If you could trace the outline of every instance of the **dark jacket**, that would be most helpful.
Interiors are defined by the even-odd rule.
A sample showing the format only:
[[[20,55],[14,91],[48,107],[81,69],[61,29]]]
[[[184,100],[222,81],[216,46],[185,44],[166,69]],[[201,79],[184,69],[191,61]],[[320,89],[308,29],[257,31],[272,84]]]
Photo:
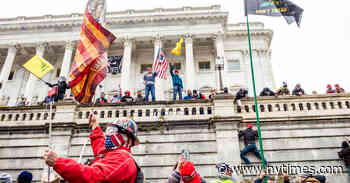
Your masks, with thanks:
[[[248,93],[248,91],[244,89],[240,89],[236,94],[235,101],[239,100],[243,98],[247,97]]]
[[[51,84],[47,82],[46,83],[48,86],[52,88],[52,87],[56,86],[58,87],[57,96],[56,98],[55,96],[55,101],[59,100],[63,100],[65,95],[66,89],[70,89],[69,85],[64,81],[61,81],[55,84]]]
[[[121,98],[121,102],[133,102],[133,98],[130,96],[124,96]]]
[[[260,96],[275,96],[275,93],[271,90],[269,88],[265,88],[261,91]]]
[[[340,157],[343,161],[344,159],[345,166],[349,168],[350,168],[350,147],[343,144],[347,143],[348,142],[344,141],[342,146],[343,146],[342,150],[339,152],[338,153],[339,159]]]
[[[296,87],[292,92],[292,95],[298,96],[303,95],[305,94],[304,90],[301,88],[297,89]],[[301,93],[303,94],[300,94]]]
[[[246,128],[248,129],[239,132],[239,138],[241,138],[243,136],[244,143],[246,146],[250,144],[255,144],[256,138],[257,136],[258,138],[258,134],[257,131],[252,130],[251,128]]]
[[[287,87],[283,87],[277,90],[279,91],[275,92],[279,95],[289,95],[290,93],[289,89]]]
[[[179,75],[174,74],[174,68],[171,64],[170,66],[170,73],[172,78],[173,84],[173,86],[181,86],[179,87],[183,88],[183,84],[182,80]]]
[[[135,102],[144,102],[145,100],[146,99],[142,96],[138,96],[135,98]]]

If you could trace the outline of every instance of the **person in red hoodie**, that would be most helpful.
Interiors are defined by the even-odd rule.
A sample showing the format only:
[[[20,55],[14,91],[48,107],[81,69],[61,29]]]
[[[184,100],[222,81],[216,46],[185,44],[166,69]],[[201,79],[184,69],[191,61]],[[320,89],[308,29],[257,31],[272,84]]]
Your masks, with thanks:
[[[64,180],[70,183],[134,183],[136,179],[139,169],[132,156],[131,151],[131,147],[139,144],[139,141],[137,137],[137,126],[135,122],[129,119],[127,120],[122,120],[118,119],[114,122],[108,125],[104,135],[102,130],[94,115],[92,113],[89,117],[89,124],[92,130],[90,137],[93,152],[95,159],[90,165],[84,165],[72,159],[60,157],[51,149],[45,150],[44,159],[47,165],[51,166]]]

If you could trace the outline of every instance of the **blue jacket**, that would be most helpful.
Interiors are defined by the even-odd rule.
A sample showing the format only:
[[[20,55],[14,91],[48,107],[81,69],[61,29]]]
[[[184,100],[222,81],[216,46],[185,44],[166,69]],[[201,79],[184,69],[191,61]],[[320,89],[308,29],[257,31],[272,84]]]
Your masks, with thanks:
[[[173,85],[174,86],[181,86],[179,87],[183,88],[183,84],[182,80],[179,75],[174,74],[173,71],[174,70],[173,66],[170,65],[170,73],[172,77]]]

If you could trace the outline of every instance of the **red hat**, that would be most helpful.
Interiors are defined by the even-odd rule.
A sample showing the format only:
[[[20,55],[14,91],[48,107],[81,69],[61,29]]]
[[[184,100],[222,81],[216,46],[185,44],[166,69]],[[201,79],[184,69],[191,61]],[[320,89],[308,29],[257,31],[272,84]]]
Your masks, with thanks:
[[[254,126],[252,124],[248,124],[248,128],[252,128]]]
[[[184,161],[181,166],[180,170],[180,174],[182,179],[184,182],[185,183],[201,183],[200,178],[196,171],[193,163],[189,161]]]
[[[179,72],[176,68],[174,71],[175,73],[179,73]]]
[[[329,83],[327,86],[327,88],[331,88],[332,87]]]
[[[152,71],[152,68],[151,67],[147,67],[146,70],[147,71]]]
[[[130,95],[131,94],[129,90],[126,90],[124,93],[128,95]]]
[[[339,87],[339,84],[335,84],[335,87]]]

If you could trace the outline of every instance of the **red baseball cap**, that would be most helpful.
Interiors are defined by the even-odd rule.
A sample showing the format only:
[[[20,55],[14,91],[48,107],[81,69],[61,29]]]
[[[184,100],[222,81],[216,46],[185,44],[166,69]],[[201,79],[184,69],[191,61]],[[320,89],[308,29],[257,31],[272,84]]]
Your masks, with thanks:
[[[254,126],[252,124],[248,124],[248,128],[252,128]]]
[[[175,73],[179,73],[179,72],[176,68],[174,71]]]
[[[147,71],[152,71],[152,68],[151,67],[147,67],[146,70]]]
[[[184,182],[185,183],[199,183],[201,182],[200,177],[196,171],[193,163],[189,161],[184,161],[181,166],[180,170],[180,174],[182,179]]]

